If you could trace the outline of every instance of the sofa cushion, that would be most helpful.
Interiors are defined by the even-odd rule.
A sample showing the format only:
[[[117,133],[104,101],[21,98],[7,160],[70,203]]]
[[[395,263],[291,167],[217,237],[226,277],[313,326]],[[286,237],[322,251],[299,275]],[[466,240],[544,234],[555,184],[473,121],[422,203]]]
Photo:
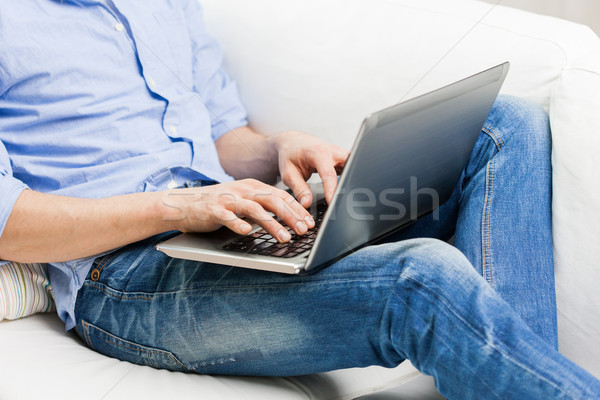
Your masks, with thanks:
[[[349,149],[363,119],[369,113],[442,86],[508,60],[513,64],[502,92],[516,94],[547,106],[554,83],[559,76],[565,61],[564,51],[554,43],[529,32],[509,28],[531,25],[532,20],[543,29],[553,27],[557,21],[480,2],[432,0],[418,2],[407,0],[332,0],[324,2],[315,0],[257,0],[250,2],[238,0],[202,0],[209,28],[224,47],[226,68],[238,82],[242,98],[249,112],[251,124],[262,132],[272,133],[288,129],[295,129],[310,132]]]
[[[47,399],[81,399],[86,392],[94,398],[111,399],[139,398],[148,399],[222,399],[296,400],[305,399],[333,400],[352,399],[362,395],[400,385],[419,376],[419,372],[407,361],[394,370],[376,367],[338,371],[315,375],[285,378],[211,376],[167,371],[132,364],[107,357],[88,349],[74,333],[64,333],[64,326],[57,316],[52,314],[40,314],[14,321],[0,321],[0,374],[2,381],[0,388],[0,399],[25,400],[42,398]],[[30,383],[35,376],[35,385]]]
[[[48,312],[54,310],[54,304],[51,297],[51,290],[50,285],[45,267],[41,264],[31,264],[9,263],[0,265],[0,322],[4,319],[15,319],[28,316],[38,312]]]

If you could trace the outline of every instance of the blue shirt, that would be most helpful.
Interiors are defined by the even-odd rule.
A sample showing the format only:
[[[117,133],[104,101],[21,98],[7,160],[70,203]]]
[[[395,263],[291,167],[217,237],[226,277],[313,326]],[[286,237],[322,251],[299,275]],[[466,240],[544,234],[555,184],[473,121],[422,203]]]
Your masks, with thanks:
[[[0,236],[19,193],[26,188],[41,192],[85,198],[97,198],[144,191],[162,190],[171,185],[181,185],[184,181],[207,177],[217,181],[233,180],[220,166],[214,142],[225,133],[246,124],[246,113],[238,98],[236,86],[221,69],[221,52],[217,44],[206,32],[201,9],[196,0],[108,0],[104,2],[89,0],[0,0],[0,155]],[[75,325],[74,310],[76,295],[90,269],[92,258],[48,265],[59,314],[69,330]]]

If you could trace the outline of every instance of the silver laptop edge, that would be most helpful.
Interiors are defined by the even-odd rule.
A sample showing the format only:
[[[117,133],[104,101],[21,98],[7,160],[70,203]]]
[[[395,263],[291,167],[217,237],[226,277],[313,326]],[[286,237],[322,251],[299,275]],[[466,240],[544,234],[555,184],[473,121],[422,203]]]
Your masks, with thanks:
[[[369,243],[409,224],[419,217],[429,213],[448,199],[466,163],[509,69],[509,63],[504,63],[452,84],[372,114],[365,119],[356,138],[333,199],[327,210],[313,246],[310,251],[289,259],[221,250],[223,245],[239,235],[224,229],[212,233],[194,234],[183,234],[159,244],[156,248],[172,257],[291,274],[315,271]],[[438,196],[436,204],[435,196],[428,189],[434,189]],[[369,200],[355,200],[364,194]],[[415,200],[416,193],[426,193]]]

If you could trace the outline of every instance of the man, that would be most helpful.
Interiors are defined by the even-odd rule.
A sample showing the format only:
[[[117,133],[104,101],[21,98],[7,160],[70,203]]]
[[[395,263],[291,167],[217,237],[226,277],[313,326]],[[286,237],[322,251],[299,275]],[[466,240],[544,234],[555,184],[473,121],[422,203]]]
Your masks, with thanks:
[[[0,260],[47,262],[60,317],[92,348],[110,356],[155,367],[214,374],[295,375],[349,367],[372,365],[394,366],[408,358],[422,371],[435,376],[440,391],[450,398],[600,398],[600,383],[556,352],[556,324],[550,227],[550,148],[547,116],[535,105],[506,97],[496,103],[451,200],[441,208],[441,220],[423,219],[394,240],[363,249],[308,277],[295,277],[171,259],[153,248],[176,231],[212,231],[222,226],[244,235],[251,229],[243,216],[260,224],[282,243],[291,237],[266,211],[274,212],[299,235],[315,225],[306,208],[313,198],[305,181],[315,170],[321,176],[327,199],[331,198],[348,152],[308,135],[292,131],[266,137],[249,129],[233,83],[221,69],[219,48],[205,31],[199,5],[193,0],[139,2],[79,0],[29,0],[21,2],[0,1],[0,213]],[[272,182],[279,175],[294,192],[294,197],[263,182]],[[454,233],[456,248],[428,237],[445,238]]]

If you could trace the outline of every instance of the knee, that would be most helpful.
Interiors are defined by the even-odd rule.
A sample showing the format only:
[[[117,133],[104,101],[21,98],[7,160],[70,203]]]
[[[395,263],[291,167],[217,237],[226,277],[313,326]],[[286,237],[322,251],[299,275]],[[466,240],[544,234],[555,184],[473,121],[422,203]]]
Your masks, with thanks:
[[[484,127],[484,131],[493,137],[497,144],[500,148],[508,142],[519,142],[519,146],[525,146],[531,151],[539,150],[544,151],[549,151],[551,142],[551,135],[548,115],[542,106],[534,102],[513,96],[500,95],[494,104]]]
[[[539,124],[544,125],[548,123],[548,115],[543,107],[539,104],[532,101],[517,97],[508,95],[499,95],[494,103],[490,114],[497,114],[502,117],[511,119],[515,125]]]
[[[445,288],[463,285],[469,280],[479,276],[464,254],[454,247],[443,241],[432,239],[421,238],[402,242],[402,251],[398,253],[398,262],[402,265],[399,282],[416,282],[435,291],[445,291]]]

